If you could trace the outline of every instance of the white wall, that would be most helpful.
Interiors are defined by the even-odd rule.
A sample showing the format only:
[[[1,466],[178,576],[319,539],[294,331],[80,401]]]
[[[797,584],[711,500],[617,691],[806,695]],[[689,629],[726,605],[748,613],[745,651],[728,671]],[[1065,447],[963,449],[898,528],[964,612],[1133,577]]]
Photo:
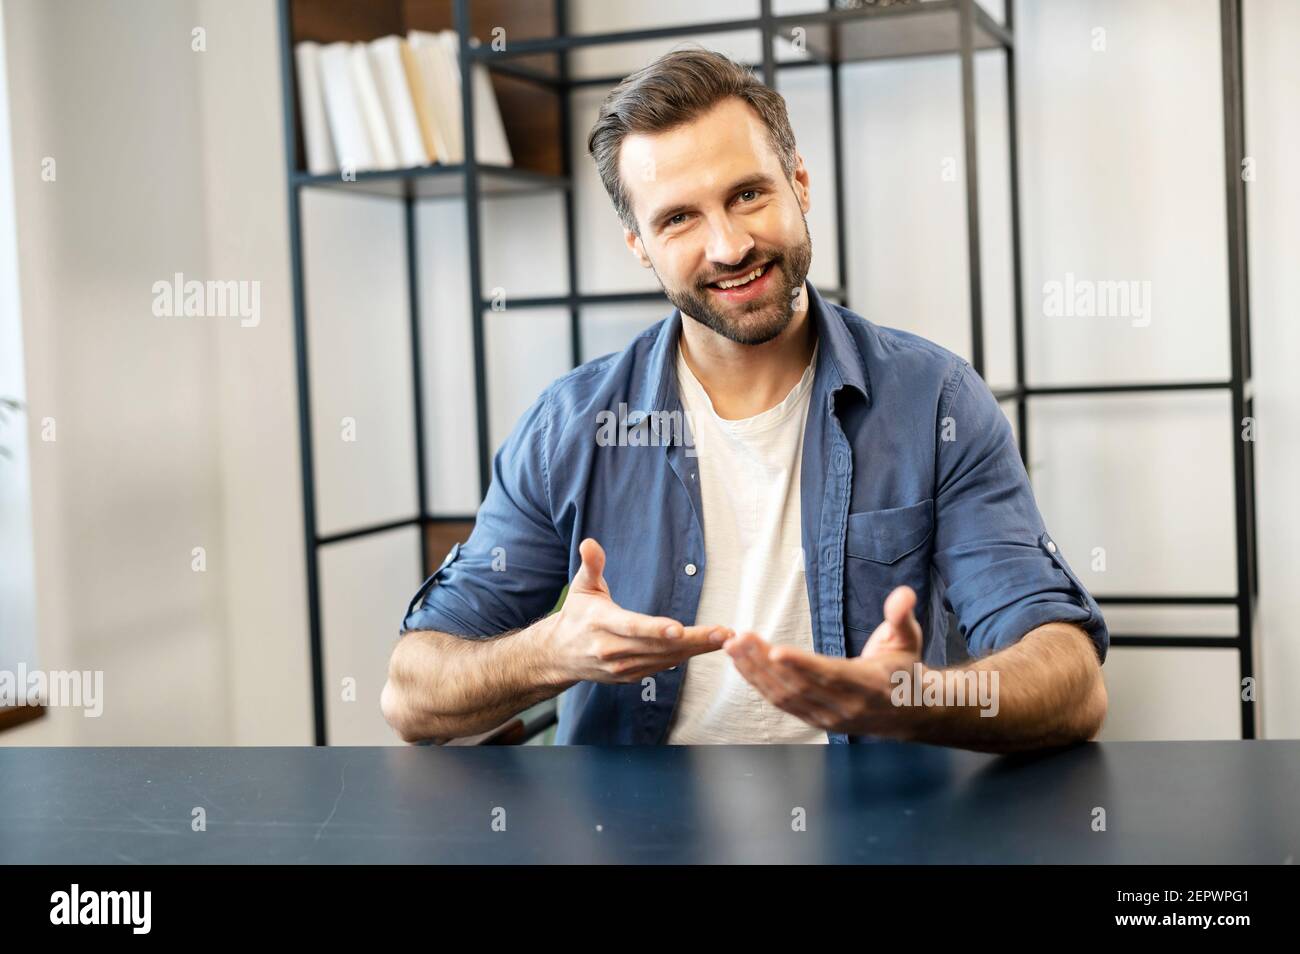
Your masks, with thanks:
[[[1300,350],[1300,269],[1296,268],[1300,243],[1300,182],[1295,174],[1296,157],[1300,155],[1300,112],[1295,107],[1295,92],[1300,86],[1300,59],[1294,54],[1300,42],[1300,6],[1288,0],[1245,0],[1244,34],[1247,144],[1259,173],[1248,189],[1255,409],[1262,435],[1256,446],[1260,579],[1259,631],[1265,730],[1268,737],[1300,737],[1300,695],[1293,688],[1300,673],[1300,641],[1295,634],[1300,611],[1300,504],[1296,497],[1296,475],[1300,473],[1300,383],[1294,369]]]
[[[94,720],[66,708],[2,736],[5,744],[216,744],[310,742],[291,327],[289,323],[280,111],[267,89],[278,89],[274,6],[252,0],[230,3],[155,0],[127,5],[5,0],[21,301],[29,392],[40,666],[45,668],[104,671],[104,715]],[[158,318],[152,314],[152,284],[179,271],[188,278],[261,281],[262,320],[257,328],[239,328],[236,319]],[[35,421],[56,419],[57,441],[38,442]],[[41,160],[48,155],[57,162],[55,182],[41,181]],[[207,29],[207,51],[191,49],[191,30]],[[192,570],[194,547],[206,549],[206,572]]]
[[[59,443],[32,451],[41,664],[107,668],[114,705],[96,727],[60,717],[4,735],[3,741],[308,742],[311,736],[275,14],[271,3],[196,0],[119,7],[4,0],[11,40],[15,180],[31,416],[59,419]],[[1227,365],[1216,5],[1061,0],[1018,4],[1023,232],[1030,377],[1035,383],[1216,375]],[[1225,412],[1211,397],[1038,402],[1033,415],[1033,477],[1046,518],[1076,568],[1097,591],[1232,586]],[[414,512],[400,207],[371,198],[307,195],[304,208],[320,526],[328,531]],[[959,75],[953,58],[848,67],[844,89],[850,305],[879,323],[907,328],[969,353],[962,183],[942,178],[943,160],[962,158]],[[1287,439],[1300,395],[1285,360],[1298,352],[1290,321],[1300,296],[1293,267],[1300,196],[1282,171],[1296,150],[1297,121],[1286,107],[1298,13],[1283,0],[1247,0],[1248,137],[1262,174],[1250,188],[1258,402],[1265,725],[1271,737],[1300,736],[1300,705],[1283,693],[1300,660],[1289,631],[1299,514],[1288,494],[1296,449]],[[438,513],[467,513],[478,499],[462,204],[425,202],[417,215],[430,498]],[[369,702],[419,569],[409,530],[327,550],[322,560],[330,737],[351,742],[392,742]],[[1113,651],[1105,670],[1113,692],[1108,738],[1236,735],[1235,658],[1228,651]],[[1000,53],[977,62],[988,377],[996,385],[1011,377],[1005,114]],[[484,285],[514,296],[563,291],[563,224],[556,196],[533,196],[485,203]],[[494,445],[543,386],[567,366],[570,345],[563,311],[488,314],[489,429]],[[574,96],[580,288],[587,292],[657,287],[625,251],[614,214],[585,154],[585,134],[604,89]],[[835,248],[824,70],[782,73],[798,140],[813,173],[814,282],[833,284]],[[148,313],[148,285],[178,269],[202,277],[262,280],[262,324],[254,330],[194,319],[161,324]],[[1040,287],[1064,274],[1151,280],[1156,313],[1149,328],[1044,319]],[[699,4],[667,0],[650,7],[581,1],[571,11],[575,31],[690,21]],[[583,311],[585,357],[614,350],[668,309],[655,305]],[[1221,631],[1214,613],[1109,611],[1116,630]],[[585,75],[622,73],[677,41],[577,54],[574,67]],[[745,60],[758,58],[753,37],[700,38]],[[754,0],[713,3],[710,16],[752,15]],[[38,183],[39,157],[59,156],[59,183]],[[207,574],[189,571],[193,545],[209,547]],[[188,48],[193,25],[209,30],[206,54]],[[341,417],[357,418],[357,442],[340,440]],[[342,702],[342,679],[356,679],[358,703]],[[1090,568],[1094,546],[1107,551],[1105,574]],[[1107,29],[1104,54],[1089,47],[1096,26]]]
[[[279,90],[279,35],[275,5],[264,0],[198,0],[195,22],[207,30],[207,51],[191,59],[198,72],[203,138],[203,224],[210,277],[260,281],[262,317],[256,329],[217,320],[214,359],[219,389],[220,471],[224,548],[218,570],[222,577],[230,744],[307,744],[313,736],[306,606],[294,344],[287,239],[287,209],[282,126]]]
[[[36,660],[35,586],[33,560],[30,470],[25,410],[0,418],[0,447],[7,451],[9,457],[0,457],[0,569],[0,668],[11,669],[18,659]],[[26,401],[27,391],[23,364],[23,337],[20,317],[17,224],[14,213],[8,97],[6,83],[4,9],[0,5],[0,398]]]
[[[1222,379],[1227,375],[1227,268],[1217,2],[1141,3],[1070,2],[1018,5],[1025,310],[1028,377],[1035,384]],[[1031,404],[1031,460],[1036,492],[1052,530],[1086,584],[1096,593],[1232,593],[1234,589],[1230,406],[1226,392],[1197,394],[1038,399]],[[1236,701],[1237,657],[1231,650],[1114,650],[1105,668],[1113,699],[1104,737],[1237,737],[1240,731]],[[1150,282],[1150,319],[1050,318],[1044,313],[1044,284],[1072,275],[1081,279]],[[1159,610],[1105,607],[1113,633],[1234,633],[1233,617],[1219,609]]]
[[[223,545],[213,328],[204,322],[166,322],[151,316],[152,282],[175,272],[205,272],[201,130],[195,111],[197,81],[188,44],[193,5],[156,2],[140,6],[150,31],[105,4],[7,2],[5,7],[22,306],[31,422],[50,416],[57,424],[57,441],[31,440],[40,665],[48,669],[104,671],[105,715],[89,720],[73,709],[53,709],[43,721],[7,735],[5,742],[218,742],[229,738],[223,641],[224,607],[218,574],[191,572],[191,548],[205,546],[216,563]],[[39,177],[44,156],[57,162],[55,182]]]
[[[1091,0],[1017,4],[1023,169],[1025,298],[1031,382],[1225,379],[1228,372],[1228,303],[1218,5],[1214,0],[1138,4]],[[1057,538],[1093,592],[1235,593],[1232,457],[1235,427],[1226,391],[1199,394],[1040,400],[1033,405],[1031,447],[1036,491]],[[1275,217],[1270,235],[1251,222],[1252,285],[1263,297],[1253,312],[1255,355],[1279,354],[1289,334],[1284,298],[1293,312],[1297,299],[1284,263],[1295,260],[1296,233],[1278,225],[1300,209],[1276,170],[1285,162],[1276,153],[1295,137],[1295,115],[1279,98],[1296,74],[1279,53],[1300,39],[1293,8],[1246,3],[1248,150],[1267,149],[1275,171],[1270,181],[1248,185],[1253,210],[1267,190]],[[1239,732],[1237,655],[1231,650],[1116,650],[1106,667],[1113,703],[1104,737],[1236,737]],[[1300,729],[1286,686],[1299,670],[1285,619],[1296,562],[1282,547],[1300,523],[1295,503],[1279,490],[1287,470],[1269,454],[1285,453],[1285,406],[1299,397],[1292,378],[1275,365],[1256,368],[1256,382],[1267,399],[1256,408],[1262,427],[1274,432],[1257,447],[1262,551],[1260,634],[1265,656],[1259,665],[1264,732],[1271,737],[1295,737]],[[1047,318],[1043,311],[1043,284],[1066,276],[1151,282],[1150,324],[1123,320]],[[1113,632],[1236,634],[1232,609],[1109,609]],[[1256,56],[1262,36],[1285,38],[1270,60]],[[1093,562],[1104,549],[1105,567]]]

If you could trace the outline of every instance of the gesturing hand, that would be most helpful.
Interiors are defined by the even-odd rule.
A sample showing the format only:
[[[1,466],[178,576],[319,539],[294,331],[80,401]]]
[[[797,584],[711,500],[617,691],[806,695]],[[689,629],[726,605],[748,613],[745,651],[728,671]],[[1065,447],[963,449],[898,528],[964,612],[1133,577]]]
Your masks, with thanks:
[[[607,683],[629,683],[673,667],[695,655],[715,651],[734,633],[725,627],[710,625],[685,626],[672,618],[645,615],[624,609],[614,602],[603,576],[606,555],[597,541],[587,537],[579,546],[582,564],[572,580],[564,604],[552,621],[546,642],[551,664],[565,681],[593,681]]]
[[[832,733],[887,735],[904,715],[891,702],[891,677],[897,670],[909,670],[920,660],[923,633],[914,613],[916,593],[908,586],[895,587],[884,603],[885,618],[873,632],[859,657],[849,659],[833,658],[790,646],[773,646],[753,632],[744,632],[727,640],[724,646],[740,673],[774,705]]]

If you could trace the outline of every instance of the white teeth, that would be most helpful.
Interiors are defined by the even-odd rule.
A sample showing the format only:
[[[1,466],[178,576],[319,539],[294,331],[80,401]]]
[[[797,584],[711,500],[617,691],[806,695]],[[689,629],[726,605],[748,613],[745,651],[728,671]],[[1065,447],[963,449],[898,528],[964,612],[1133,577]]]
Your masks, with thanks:
[[[761,275],[765,266],[760,266],[750,273],[738,279],[719,282],[715,284],[721,288],[726,289],[735,287],[746,284]]]

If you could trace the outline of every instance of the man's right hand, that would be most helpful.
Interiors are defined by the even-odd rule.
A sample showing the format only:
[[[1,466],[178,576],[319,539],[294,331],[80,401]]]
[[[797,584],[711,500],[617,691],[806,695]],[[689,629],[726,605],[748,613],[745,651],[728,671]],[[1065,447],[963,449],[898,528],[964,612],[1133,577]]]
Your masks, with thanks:
[[[734,633],[726,627],[711,625],[684,626],[671,618],[634,613],[615,604],[603,576],[605,553],[597,541],[588,537],[580,543],[581,566],[571,582],[562,609],[548,620],[543,646],[550,665],[563,682],[591,681],[605,683],[630,683],[674,667],[696,655],[718,650]]]

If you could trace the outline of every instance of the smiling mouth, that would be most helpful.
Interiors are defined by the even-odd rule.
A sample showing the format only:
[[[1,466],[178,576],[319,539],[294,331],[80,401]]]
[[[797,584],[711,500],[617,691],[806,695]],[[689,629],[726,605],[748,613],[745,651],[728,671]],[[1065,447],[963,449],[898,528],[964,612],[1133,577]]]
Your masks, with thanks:
[[[771,268],[773,261],[769,261],[756,267],[744,275],[724,282],[717,282],[709,283],[708,287],[723,291],[742,288],[763,277]]]

